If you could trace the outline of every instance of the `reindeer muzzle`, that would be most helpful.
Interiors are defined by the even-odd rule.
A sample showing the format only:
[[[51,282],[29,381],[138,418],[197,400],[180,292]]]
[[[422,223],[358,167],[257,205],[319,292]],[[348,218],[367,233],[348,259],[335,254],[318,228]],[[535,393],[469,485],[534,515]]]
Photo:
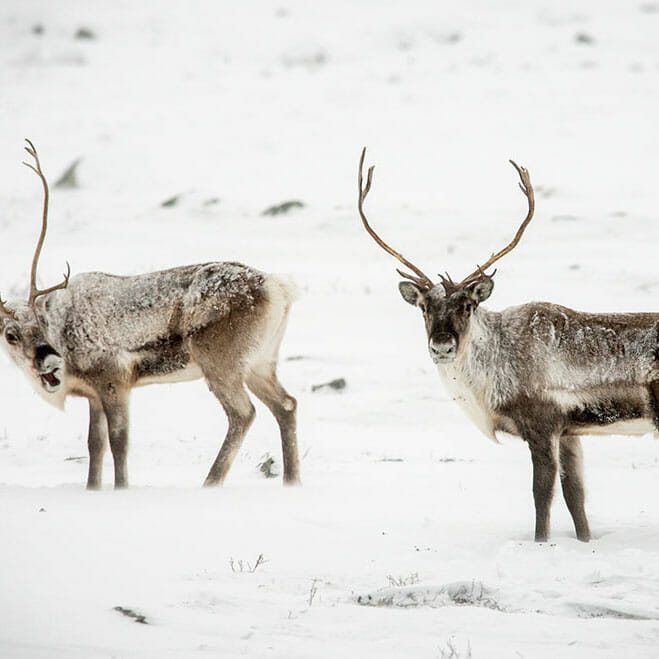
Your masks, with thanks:
[[[61,381],[60,374],[63,363],[62,357],[58,354],[49,346],[41,346],[37,351],[34,361],[34,365],[41,381],[42,386],[47,392],[52,393],[56,392],[61,386]]]
[[[444,333],[439,335],[431,337],[428,345],[431,358],[435,364],[444,364],[452,362],[455,358],[457,353],[457,341],[451,334]]]

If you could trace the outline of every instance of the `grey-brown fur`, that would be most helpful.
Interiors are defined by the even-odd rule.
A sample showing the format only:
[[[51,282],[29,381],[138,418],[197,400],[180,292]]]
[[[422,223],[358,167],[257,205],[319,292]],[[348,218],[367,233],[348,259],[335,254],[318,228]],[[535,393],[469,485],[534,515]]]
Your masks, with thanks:
[[[478,305],[490,295],[494,283],[486,278],[447,295],[441,283],[428,290],[411,282],[401,282],[400,289],[405,300],[421,308],[424,316],[430,354],[448,388],[484,433],[494,439],[498,430],[521,436],[529,445],[533,467],[533,490],[536,512],[535,540],[544,542],[549,536],[550,508],[557,474],[560,473],[562,490],[579,539],[586,541],[591,537],[585,511],[580,434],[640,434],[659,428],[659,314],[595,314],[579,312],[553,304],[535,302],[491,313]]]
[[[296,401],[283,389],[276,376],[278,354],[295,288],[285,280],[236,263],[207,263],[128,277],[91,272],[75,276],[62,288],[38,298],[34,310],[26,303],[7,304],[10,315],[2,313],[3,344],[40,393],[48,401],[61,407],[67,395],[83,396],[89,400],[90,416],[88,443],[90,460],[87,488],[100,488],[103,453],[108,442],[114,459],[115,487],[128,486],[126,462],[128,447],[129,395],[131,388],[157,382],[175,382],[203,377],[230,420],[226,438],[204,484],[221,484],[255,415],[245,385],[270,408],[281,429],[285,483],[299,482],[299,464],[296,434]]]

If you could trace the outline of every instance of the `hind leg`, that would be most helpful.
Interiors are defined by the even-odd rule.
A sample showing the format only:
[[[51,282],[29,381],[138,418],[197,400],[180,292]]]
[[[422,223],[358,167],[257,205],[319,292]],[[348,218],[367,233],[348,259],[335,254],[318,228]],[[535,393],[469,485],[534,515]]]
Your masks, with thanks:
[[[212,380],[207,378],[209,388],[219,401],[224,409],[228,419],[228,430],[219,452],[204,482],[204,486],[219,485],[223,482],[243,441],[245,435],[253,421],[255,414],[255,410],[240,378],[232,381],[222,380]]]
[[[255,410],[244,386],[245,375],[244,355],[248,344],[250,323],[248,318],[236,313],[196,333],[190,343],[191,357],[199,366],[211,391],[223,407],[228,419],[228,429],[220,450],[207,475],[204,486],[219,485],[223,482],[254,418]]]
[[[103,459],[108,441],[108,426],[103,407],[97,399],[89,398],[89,410],[90,416],[88,436],[89,465],[87,485],[87,489],[93,490],[100,489],[102,484],[102,475]]]
[[[103,398],[101,402],[107,422],[109,442],[114,464],[114,486],[116,490],[128,487],[127,463],[128,439],[128,396],[126,391],[114,392]]]
[[[246,382],[250,390],[269,408],[276,420],[280,429],[284,470],[283,478],[285,484],[298,484],[300,480],[300,474],[296,427],[296,415],[297,403],[296,399],[288,394],[277,378],[275,364],[265,364],[257,367],[253,367],[247,375]]]
[[[659,381],[655,380],[649,384],[648,390],[649,396],[650,406],[652,413],[652,420],[654,424],[656,431],[659,432]]]
[[[578,540],[587,542],[591,539],[589,526],[585,511],[585,493],[583,481],[583,465],[581,443],[579,436],[570,436],[563,434],[560,439],[560,450],[559,455],[561,484],[564,498],[574,523]]]

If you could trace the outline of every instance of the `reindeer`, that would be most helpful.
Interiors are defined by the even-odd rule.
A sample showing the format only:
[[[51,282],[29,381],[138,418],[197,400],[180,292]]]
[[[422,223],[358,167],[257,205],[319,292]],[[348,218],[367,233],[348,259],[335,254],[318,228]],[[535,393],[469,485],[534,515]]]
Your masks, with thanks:
[[[399,270],[399,291],[406,302],[421,309],[426,329],[428,350],[446,388],[482,432],[496,442],[495,432],[502,431],[521,437],[529,446],[533,468],[533,493],[536,513],[535,541],[546,542],[550,531],[550,510],[556,476],[559,471],[562,489],[579,540],[587,542],[591,536],[586,515],[580,435],[640,434],[659,430],[659,313],[585,313],[547,302],[532,302],[493,313],[480,305],[492,295],[494,272],[484,272],[516,246],[534,214],[534,194],[528,170],[511,161],[519,176],[521,189],[528,201],[528,212],[512,241],[457,284],[447,273],[436,283],[379,237],[370,226],[362,207],[371,187],[374,167],[369,168],[365,185],[363,179],[364,148],[359,163],[358,210],[365,229],[376,243],[415,274]]]
[[[1,344],[44,399],[62,410],[67,395],[87,397],[89,405],[88,449],[89,453],[88,490],[102,487],[102,462],[108,439],[113,459],[115,488],[127,488],[127,461],[130,391],[134,387],[156,383],[189,381],[203,377],[228,416],[228,431],[204,485],[222,484],[256,412],[244,385],[270,409],[280,428],[283,454],[283,479],[286,484],[299,483],[299,463],[296,433],[296,399],[288,394],[275,375],[279,350],[296,287],[285,279],[236,263],[205,263],[127,277],[97,272],[82,273],[70,279],[70,266],[62,282],[42,290],[37,288],[37,266],[47,230],[49,191],[34,145],[28,140],[26,150],[35,163],[24,163],[41,178],[44,195],[41,233],[33,256],[28,300],[9,303],[0,300]]]

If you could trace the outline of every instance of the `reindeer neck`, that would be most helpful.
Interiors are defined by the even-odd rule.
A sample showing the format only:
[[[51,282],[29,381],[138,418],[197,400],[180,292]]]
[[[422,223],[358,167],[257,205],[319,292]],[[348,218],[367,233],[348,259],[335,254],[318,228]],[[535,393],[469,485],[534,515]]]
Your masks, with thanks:
[[[437,367],[449,395],[460,404],[471,419],[484,434],[495,441],[494,430],[494,411],[500,403],[504,390],[501,365],[497,363],[497,357],[500,353],[501,339],[501,313],[491,312],[479,307],[473,314],[468,334],[463,338],[456,359],[450,364]]]
[[[462,346],[458,353],[457,361],[462,361],[466,364],[469,363],[471,367],[489,369],[494,368],[497,354],[501,340],[501,324],[502,318],[500,312],[492,312],[479,306],[473,313],[468,332],[461,342]]]

